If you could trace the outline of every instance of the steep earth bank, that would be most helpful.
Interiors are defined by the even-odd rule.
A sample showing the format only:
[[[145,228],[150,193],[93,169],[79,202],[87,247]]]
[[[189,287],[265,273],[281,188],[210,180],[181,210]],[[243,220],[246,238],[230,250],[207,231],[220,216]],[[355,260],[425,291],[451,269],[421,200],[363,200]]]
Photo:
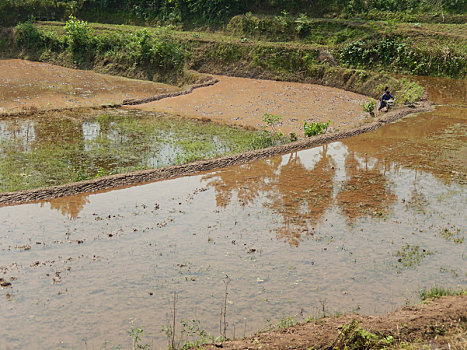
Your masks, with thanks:
[[[364,316],[356,314],[352,314],[315,320],[288,328],[257,334],[247,338],[203,347],[207,349],[215,349],[219,348],[236,350],[245,349],[380,349],[447,349],[458,350],[465,349],[467,345],[467,296],[449,296],[414,306],[407,306],[386,316]]]

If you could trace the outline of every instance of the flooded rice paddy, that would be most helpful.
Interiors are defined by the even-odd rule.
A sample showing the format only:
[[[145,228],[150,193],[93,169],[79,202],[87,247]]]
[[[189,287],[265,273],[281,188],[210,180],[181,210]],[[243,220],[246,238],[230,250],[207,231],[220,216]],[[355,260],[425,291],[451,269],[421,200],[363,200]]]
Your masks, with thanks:
[[[232,127],[216,123],[210,123],[177,118],[160,113],[113,109],[104,111],[100,110],[57,111],[27,117],[10,117],[0,118],[0,192],[16,191],[64,184],[111,174],[122,173],[142,169],[151,169],[229,154],[239,153],[255,149],[278,144],[286,141],[267,135],[263,136],[255,131]]]
[[[417,299],[416,290],[437,285],[454,288],[467,286],[466,218],[466,89],[465,83],[447,80],[424,80],[439,104],[433,112],[410,116],[373,132],[308,150],[196,175],[102,193],[63,198],[31,204],[0,208],[0,270],[3,279],[12,285],[0,289],[0,349],[66,349],[130,348],[129,330],[134,327],[144,327],[143,342],[159,348],[166,347],[166,338],[160,330],[169,323],[172,292],[178,293],[177,319],[199,320],[203,329],[219,335],[219,317],[225,294],[225,277],[229,277],[227,301],[227,335],[231,337],[252,333],[284,318],[357,310],[363,313],[383,313]]]

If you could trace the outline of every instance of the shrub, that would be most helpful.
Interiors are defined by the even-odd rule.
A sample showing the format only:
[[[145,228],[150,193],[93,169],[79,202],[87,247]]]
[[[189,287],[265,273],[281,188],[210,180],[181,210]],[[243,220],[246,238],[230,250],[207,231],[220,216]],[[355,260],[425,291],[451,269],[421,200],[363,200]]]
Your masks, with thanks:
[[[278,115],[276,115],[265,113],[262,117],[263,122],[265,122],[267,126],[272,128],[274,132],[277,132],[275,128],[275,125],[277,125],[281,123],[282,119],[282,117]]]
[[[373,118],[375,115],[374,110],[376,105],[376,101],[373,99],[372,99],[366,103],[364,101],[362,104],[363,111],[369,113]]]
[[[298,36],[303,37],[309,34],[311,30],[311,26],[307,16],[304,14],[300,14],[298,18],[295,21],[296,26],[295,29]]]
[[[87,22],[80,20],[76,18],[71,14],[68,20],[65,25],[65,31],[71,47],[75,49],[86,48],[93,41],[93,37],[94,31],[91,27],[88,26]]]
[[[16,30],[16,45],[19,46],[29,48],[36,46],[42,41],[42,36],[34,24],[28,21],[28,22],[18,24],[15,28]]]
[[[310,123],[304,121],[304,130],[305,136],[309,137],[321,134],[325,132],[328,128],[330,124],[330,120],[329,119],[327,123],[322,122]]]

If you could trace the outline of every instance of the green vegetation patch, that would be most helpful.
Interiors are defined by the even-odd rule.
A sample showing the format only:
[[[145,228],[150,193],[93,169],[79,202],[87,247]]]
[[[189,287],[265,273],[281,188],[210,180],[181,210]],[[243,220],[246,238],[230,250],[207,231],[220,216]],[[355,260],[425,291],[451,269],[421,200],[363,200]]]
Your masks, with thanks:
[[[396,252],[395,255],[397,258],[399,272],[401,268],[413,268],[421,264],[422,260],[426,257],[434,254],[434,253],[426,249],[421,248],[417,245],[406,244],[403,248]]]
[[[339,51],[338,57],[340,62],[345,65],[353,67],[361,67],[378,66],[385,69],[397,70],[418,75],[447,76],[456,78],[466,76],[466,52],[460,52],[454,48],[447,45],[442,45],[426,47],[416,47],[407,40],[400,37],[388,36],[387,37],[375,39],[359,40],[344,45]]]
[[[14,41],[20,57],[34,60],[59,62],[63,65],[88,69],[89,68],[100,67],[101,71],[150,80],[177,83],[185,65],[185,53],[180,45],[174,38],[171,32],[162,28],[150,32],[145,28],[134,31],[126,31],[96,32],[88,23],[71,16],[64,26],[58,28],[54,27],[43,30],[29,22],[22,23],[16,26]]]
[[[349,324],[343,325],[338,337],[332,347],[332,349],[352,350],[369,349],[382,349],[387,348],[393,344],[394,340],[393,336],[389,335],[385,337],[370,332],[360,327],[358,320],[354,320]]]
[[[467,295],[467,290],[459,289],[460,290],[455,290],[447,288],[436,286],[432,288],[427,290],[428,289],[423,289],[419,291],[419,294],[422,301],[424,301],[430,299],[439,298],[445,296],[456,296]]]
[[[465,240],[464,234],[462,233],[460,228],[444,228],[444,229],[440,231],[439,236],[443,237],[443,238],[456,244],[460,244],[464,243],[464,238]]]
[[[281,144],[288,141],[279,135],[265,131],[251,131],[210,122],[182,119],[150,113],[117,111],[100,114],[87,116],[73,115],[59,115],[32,119],[4,120],[0,121],[0,192],[16,191],[63,184],[108,175],[144,169],[157,168],[227,155],[234,154]]]

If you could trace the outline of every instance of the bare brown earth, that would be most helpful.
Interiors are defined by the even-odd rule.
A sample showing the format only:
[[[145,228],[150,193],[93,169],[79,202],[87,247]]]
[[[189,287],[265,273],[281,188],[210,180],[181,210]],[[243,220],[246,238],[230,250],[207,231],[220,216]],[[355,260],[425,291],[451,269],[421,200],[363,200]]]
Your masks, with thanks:
[[[204,346],[205,349],[225,348],[233,350],[250,349],[344,349],[346,344],[349,349],[371,349],[390,348],[397,349],[401,348],[418,349],[467,349],[467,296],[448,296],[414,306],[407,306],[388,315],[382,316],[364,316],[356,314],[349,314],[337,317],[319,319],[284,329],[279,329],[254,335],[244,339],[226,342],[222,344]],[[359,337],[353,338],[354,344],[346,343],[356,332],[346,335],[342,334],[344,325],[349,325],[356,321],[358,327],[378,336],[380,343],[375,339],[373,346],[358,345]],[[392,339],[390,344],[382,344],[380,339]]]
[[[266,113],[282,116],[282,121],[276,128],[286,134],[293,132],[303,137],[303,122],[326,122],[330,119],[332,130],[343,130],[355,127],[365,121],[369,116],[362,111],[361,103],[368,100],[367,96],[354,93],[335,88],[309,84],[220,76],[214,76],[219,81],[216,85],[194,91],[189,95],[175,97],[132,107],[140,110],[163,112],[204,120],[208,119],[226,124],[258,129],[266,125],[261,118]]]
[[[13,113],[28,111],[47,110],[61,108],[90,107],[120,104],[126,99],[145,98],[166,93],[175,92],[180,89],[174,86],[101,74],[93,72],[66,68],[44,63],[15,59],[0,60],[0,114]]]

